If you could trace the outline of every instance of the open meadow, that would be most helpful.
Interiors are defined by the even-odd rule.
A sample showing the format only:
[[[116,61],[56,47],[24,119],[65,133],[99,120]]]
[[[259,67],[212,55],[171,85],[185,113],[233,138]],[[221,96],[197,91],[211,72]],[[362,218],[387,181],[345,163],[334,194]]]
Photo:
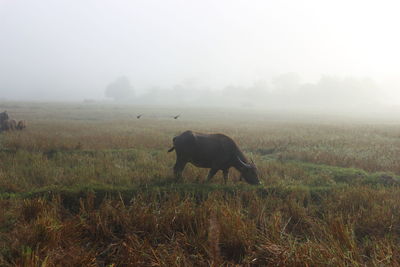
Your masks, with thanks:
[[[294,115],[248,109],[162,108],[91,104],[65,104],[15,103],[7,102],[0,105],[0,111],[7,110],[11,118],[27,120],[27,128],[22,131],[4,132],[0,134],[0,266],[314,266],[400,266],[400,178],[400,120],[386,121],[339,117]],[[208,170],[188,165],[184,172],[182,181],[175,181],[172,170],[175,161],[175,153],[168,153],[173,137],[188,129],[208,133],[216,132],[223,133],[233,138],[247,157],[252,158],[258,167],[263,185],[253,186],[240,181],[238,172],[232,169],[227,185],[223,183],[222,173],[218,173],[210,183],[205,182]],[[135,118],[140,113],[145,114],[139,119]],[[177,120],[171,116],[182,114]]]

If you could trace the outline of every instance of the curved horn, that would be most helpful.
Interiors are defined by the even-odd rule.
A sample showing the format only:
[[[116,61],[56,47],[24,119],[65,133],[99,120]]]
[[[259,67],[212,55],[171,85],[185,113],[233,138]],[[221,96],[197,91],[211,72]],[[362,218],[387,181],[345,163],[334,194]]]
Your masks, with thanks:
[[[239,156],[237,156],[237,158],[242,166],[243,166],[247,168],[251,168],[252,167],[251,164],[246,163],[241,160]]]

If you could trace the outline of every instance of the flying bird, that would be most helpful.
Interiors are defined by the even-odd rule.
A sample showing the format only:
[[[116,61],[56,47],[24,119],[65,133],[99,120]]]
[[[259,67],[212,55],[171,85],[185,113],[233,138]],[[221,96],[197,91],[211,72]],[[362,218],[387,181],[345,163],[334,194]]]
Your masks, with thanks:
[[[143,114],[140,114],[135,117],[138,119],[140,119]]]
[[[178,119],[180,117],[180,113],[179,115],[173,116],[174,119]]]

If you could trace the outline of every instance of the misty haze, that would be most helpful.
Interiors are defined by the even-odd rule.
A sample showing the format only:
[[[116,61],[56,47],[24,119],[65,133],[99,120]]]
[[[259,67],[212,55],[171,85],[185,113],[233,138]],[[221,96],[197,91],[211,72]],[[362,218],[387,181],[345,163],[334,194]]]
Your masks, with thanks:
[[[400,266],[400,260],[400,67],[399,3],[395,1],[340,0],[336,1],[299,0],[266,1],[222,0],[215,1],[173,0],[84,0],[0,0],[0,266],[348,266]]]
[[[1,99],[12,101],[80,101],[87,99],[98,101],[121,100],[126,103],[150,105],[223,106],[291,109],[304,108],[327,108],[331,110],[376,110],[398,108],[400,79],[398,64],[400,57],[400,39],[395,33],[400,22],[393,2],[338,1],[334,3],[322,3],[318,1],[282,1],[278,3],[234,1],[204,1],[198,2],[166,1],[119,1],[115,3],[106,1],[51,1],[29,2],[5,0],[0,3],[0,87]],[[122,76],[130,85],[131,93],[126,96],[116,98],[106,92],[106,87]]]

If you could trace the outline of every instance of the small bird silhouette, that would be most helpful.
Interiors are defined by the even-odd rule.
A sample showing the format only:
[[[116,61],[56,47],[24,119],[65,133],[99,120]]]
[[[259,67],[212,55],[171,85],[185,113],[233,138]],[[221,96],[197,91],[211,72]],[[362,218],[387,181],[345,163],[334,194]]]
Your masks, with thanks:
[[[173,116],[174,119],[178,119],[180,117],[180,113],[179,115]]]
[[[139,119],[140,119],[143,114],[140,114],[136,116],[138,120]]]

